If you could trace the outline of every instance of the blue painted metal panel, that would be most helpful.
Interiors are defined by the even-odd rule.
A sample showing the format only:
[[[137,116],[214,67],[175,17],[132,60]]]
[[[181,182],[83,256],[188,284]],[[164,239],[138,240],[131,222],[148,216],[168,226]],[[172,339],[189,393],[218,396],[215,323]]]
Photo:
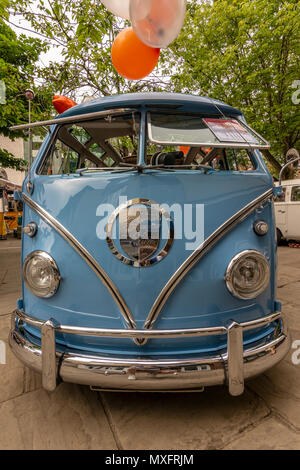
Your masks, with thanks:
[[[221,101],[207,97],[203,97],[192,95],[187,95],[172,93],[134,93],[132,94],[127,94],[104,97],[75,106],[58,117],[64,117],[95,112],[106,109],[110,109],[124,107],[145,107],[158,109],[182,111],[191,111],[198,112],[202,114],[215,114],[219,115],[223,113],[230,116],[241,116],[242,112],[232,107]]]
[[[133,314],[138,327],[142,328],[149,311],[159,293],[172,275],[192,252],[186,249],[186,239],[176,239],[169,253],[163,261],[150,267],[137,269],[123,264],[112,255],[105,240],[100,240],[95,233],[101,218],[96,214],[99,204],[111,204],[115,207],[119,207],[119,197],[151,199],[160,204],[194,204],[204,204],[204,232],[205,238],[240,209],[272,187],[272,180],[264,165],[260,152],[255,151],[256,170],[249,172],[222,172],[206,174],[196,171],[156,172],[148,170],[144,173],[109,173],[79,175],[39,176],[36,171],[46,149],[48,136],[32,168],[32,180],[34,184],[33,199],[69,230],[96,259],[118,287]],[[155,326],[162,329],[190,328],[225,325],[231,320],[247,321],[273,313],[275,304],[275,271],[276,267],[274,215],[272,203],[268,203],[241,223],[212,249],[190,272],[167,301]],[[44,321],[52,317],[64,324],[104,328],[125,328],[125,323],[115,303],[99,279],[74,250],[44,221],[33,211],[26,206],[24,213],[23,224],[34,221],[39,225],[37,237],[23,239],[22,260],[33,250],[44,250],[51,254],[58,264],[63,279],[56,295],[48,299],[37,298],[23,286],[23,299],[25,312]],[[226,337],[214,337],[187,339],[149,340],[145,346],[139,348],[131,339],[88,338],[69,336],[58,336],[57,340],[71,348],[111,353],[156,354],[211,352],[222,350],[226,344]],[[224,280],[226,268],[233,256],[246,249],[255,249],[260,251],[270,260],[272,276],[269,286],[257,299],[246,301],[233,297],[227,289]],[[140,106],[145,110],[152,106],[172,104],[182,111],[191,110],[204,113],[217,112],[210,99],[178,95],[154,94],[148,95],[138,94],[107,98],[77,106],[66,112],[64,116],[90,112],[113,107]],[[253,222],[259,218],[268,222],[270,229],[268,236],[258,237],[253,230]],[[271,328],[263,328],[245,333],[244,338],[246,344],[268,334]],[[239,111],[217,101],[218,108],[230,115],[242,115]],[[28,329],[38,336],[38,331],[33,328]]]
[[[208,175],[197,173],[149,173],[142,174],[95,174],[82,177],[74,176],[40,176],[35,179],[33,199],[64,225],[95,258],[119,288],[133,314],[137,324],[141,329],[151,307],[160,291],[172,275],[191,253],[185,246],[187,239],[175,240],[168,256],[161,262],[149,268],[136,269],[121,263],[112,255],[105,240],[98,239],[95,232],[100,219],[96,215],[98,204],[110,203],[117,207],[119,203],[119,196],[125,196],[129,199],[141,197],[153,200],[160,204],[205,204],[205,238],[235,213],[270,187],[269,178],[260,174],[247,174],[247,181],[243,174],[231,174],[219,173]],[[182,282],[165,305],[157,324],[157,328],[191,328],[224,324],[230,320],[244,321],[260,317],[273,311],[274,303],[273,280],[268,288],[255,302],[236,299],[228,291],[223,280],[228,263],[233,256],[244,249],[258,249],[266,255],[274,266],[274,247],[271,237],[257,237],[252,228],[254,220],[261,217],[272,226],[272,208],[270,204],[260,213],[251,215],[207,254]],[[25,223],[35,221],[39,227],[38,236],[25,240],[23,258],[33,250],[40,249],[49,252],[57,262],[63,278],[58,293],[50,299],[39,299],[25,290],[24,297],[25,311],[45,320],[52,316],[64,324],[117,328],[126,326],[115,303],[100,281],[75,251],[50,227],[27,207],[24,216]],[[190,348],[193,343],[212,347],[221,343],[211,337],[200,340],[185,340]],[[111,340],[98,340],[94,343],[110,344]],[[122,346],[126,340],[112,340]],[[174,346],[185,342],[173,339]],[[130,349],[138,349],[128,340]],[[164,348],[163,344],[156,347]]]

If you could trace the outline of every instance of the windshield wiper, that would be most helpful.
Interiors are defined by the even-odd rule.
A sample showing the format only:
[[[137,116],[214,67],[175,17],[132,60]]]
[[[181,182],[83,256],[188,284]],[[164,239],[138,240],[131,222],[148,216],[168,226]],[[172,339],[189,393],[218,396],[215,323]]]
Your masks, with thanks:
[[[119,165],[122,167],[128,167],[128,170],[133,169],[138,171],[142,173],[145,170],[151,169],[153,170],[157,170],[174,171],[173,169],[166,167],[163,165],[132,165],[125,163],[121,162]]]
[[[100,172],[111,171],[114,173],[122,173],[127,172],[136,171],[143,174],[144,170],[151,169],[156,170],[175,171],[172,169],[167,167],[154,165],[156,166],[151,166],[133,165],[125,163],[119,163],[119,167],[108,167],[90,168],[86,168],[79,171],[77,172],[82,176],[87,173]]]
[[[169,169],[186,169],[191,170],[200,169],[206,171],[204,172],[210,171],[214,171],[212,172],[218,171],[213,168],[207,165],[196,164],[196,165],[190,164],[192,165],[162,165],[148,166],[144,168],[150,168]]]
[[[219,171],[208,165],[198,164],[192,165],[194,164],[188,165],[166,165],[162,164],[158,165],[145,165],[147,166],[131,165],[123,162],[118,165],[123,166],[141,170],[141,171],[149,169],[157,170],[174,171],[177,169],[190,169],[194,170],[195,169],[199,169],[204,170],[205,173],[209,171],[215,172]]]
[[[204,174],[205,174],[209,172],[214,172],[219,171],[209,166],[203,165],[149,165],[142,168],[146,169],[159,170],[159,171],[163,170],[164,171],[171,171],[173,172],[177,170],[202,170]]]
[[[131,164],[129,168],[115,167],[103,167],[87,168],[81,169],[77,171],[78,174],[82,176],[85,174],[89,173],[100,172],[105,172],[109,171],[116,172],[125,172],[138,169],[135,167],[137,166],[131,166]]]
[[[86,168],[81,170],[77,172],[82,176],[87,173],[100,172],[111,171],[114,173],[119,173],[135,171],[139,173],[144,173],[145,170],[164,171],[174,172],[177,169],[183,169],[193,170],[197,169],[202,170],[205,174],[209,172],[216,172],[218,171],[209,166],[200,164],[194,165],[149,165],[145,166],[125,163],[124,162],[120,162],[118,167],[108,167]]]
[[[218,172],[218,170],[217,170],[212,167],[208,165],[200,164],[189,164],[191,165],[187,165],[167,166],[173,168],[194,170],[196,169],[203,170],[204,173],[206,173],[210,171],[213,172]]]

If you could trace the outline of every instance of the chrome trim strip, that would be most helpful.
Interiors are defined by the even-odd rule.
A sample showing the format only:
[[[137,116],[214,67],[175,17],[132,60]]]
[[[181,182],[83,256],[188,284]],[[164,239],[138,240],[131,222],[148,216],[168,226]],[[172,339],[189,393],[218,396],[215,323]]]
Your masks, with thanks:
[[[64,238],[91,268],[102,282],[109,292],[118,306],[123,317],[126,322],[128,328],[137,328],[135,321],[126,303],[121,294],[111,279],[99,264],[92,256],[78,241],[66,228],[44,209],[38,204],[22,192],[22,196],[25,203],[41,217]]]
[[[209,250],[231,230],[257,208],[273,196],[273,189],[270,189],[248,204],[230,218],[211,234],[187,259],[178,269],[169,280],[160,293],[154,303],[149,313],[144,325],[144,329],[152,329],[165,303],[179,283]]]
[[[80,356],[82,364],[94,364],[120,367],[125,366],[150,367],[161,367],[166,366],[170,367],[182,365],[184,366],[197,364],[201,361],[206,364],[210,364],[217,361],[221,364],[228,361],[228,353],[205,357],[200,358],[193,356],[177,358],[163,357],[156,358],[144,356],[140,357],[120,356],[113,355],[109,356],[90,355],[83,352]],[[263,351],[270,350],[283,342],[289,335],[282,334],[281,335],[265,344],[247,349],[243,353],[244,357],[248,358],[256,354],[261,354]],[[68,352],[63,354],[68,361],[77,362],[80,354]],[[20,336],[21,336],[21,332],[14,328],[10,332]],[[57,351],[55,356],[60,357],[63,353]],[[34,348],[42,350],[41,346],[34,345]]]
[[[267,145],[269,149],[271,147],[271,145],[264,137],[251,127],[248,124],[245,120],[241,119],[240,120],[241,116],[236,117],[238,118],[233,118],[235,119],[245,127],[252,132],[262,141]]]
[[[218,335],[223,335],[228,333],[228,329],[224,326],[211,327],[205,328],[185,329],[163,330],[145,330],[131,329],[127,330],[121,329],[109,329],[82,327],[58,324],[56,320],[55,325],[55,331],[59,333],[98,337],[129,338],[145,338],[149,339],[160,338],[175,338],[196,337]],[[252,321],[238,324],[244,331],[264,326],[282,318],[281,312],[276,312],[272,314]],[[42,321],[29,316],[20,310],[15,310],[13,313],[14,318],[16,317],[23,322],[39,328],[42,328],[45,323]]]
[[[35,127],[56,125],[59,124],[64,124],[76,122],[80,122],[89,120],[105,116],[110,116],[117,115],[121,113],[135,112],[138,110],[134,108],[122,108],[118,109],[108,110],[95,112],[93,113],[83,114],[61,118],[31,123],[24,124],[10,127],[9,130],[22,130]]]
[[[55,323],[51,320],[49,320],[45,323],[44,323],[41,329],[41,338],[42,350],[48,353],[42,355],[42,384],[45,389],[49,391],[54,391],[56,387],[57,368],[56,357],[55,329]]]
[[[56,355],[52,363],[51,370],[60,363],[57,378],[66,382],[78,383],[116,390],[160,391],[193,390],[198,387],[232,383],[229,392],[234,395],[241,393],[241,387],[233,381],[230,374],[233,370],[229,363],[228,353],[214,356],[189,356],[185,355],[180,357],[168,356],[143,357],[90,355],[80,351],[73,353],[56,351]],[[278,337],[274,336],[271,340],[249,348],[242,352],[242,358],[237,365],[242,366],[244,380],[264,372],[282,360],[289,350],[291,341],[289,335],[284,333],[285,327],[285,321],[282,317],[281,333]],[[29,367],[47,377],[47,371],[43,370],[43,356],[48,355],[48,349],[32,344],[24,335],[23,329],[19,329],[13,322],[9,338],[9,344],[16,357]],[[235,358],[235,346],[232,342],[232,353]],[[53,374],[49,386],[53,389]],[[238,377],[242,371],[236,370]]]
[[[281,319],[282,315],[282,313],[280,312],[275,312],[275,313],[269,316],[263,318],[242,323],[243,329],[246,331],[255,328],[264,326],[270,323],[271,322]]]
[[[228,385],[230,394],[234,396],[240,396],[244,391],[244,366],[243,368],[244,361],[243,338],[243,330],[241,324],[234,322],[228,327],[228,343],[227,347],[228,355]]]

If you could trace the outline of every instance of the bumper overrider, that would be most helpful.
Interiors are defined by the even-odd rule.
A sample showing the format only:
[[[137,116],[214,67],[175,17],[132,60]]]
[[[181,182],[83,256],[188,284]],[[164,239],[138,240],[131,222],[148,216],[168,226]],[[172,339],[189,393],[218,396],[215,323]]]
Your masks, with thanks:
[[[22,310],[15,310],[12,315],[12,327],[9,339],[10,346],[17,358],[30,368],[42,374],[43,388],[52,392],[60,381],[89,385],[100,389],[152,391],[184,391],[201,389],[205,386],[227,384],[231,395],[237,396],[244,392],[244,380],[260,374],[282,360],[290,349],[290,338],[288,334],[284,315],[280,312],[252,321],[241,323],[233,322],[226,327],[173,330],[125,330],[73,327],[60,324],[53,319],[43,322],[26,315]],[[148,338],[179,338],[227,334],[227,352],[215,356],[170,358],[153,356],[147,357],[100,355],[72,352],[64,352],[57,350],[55,339],[55,332],[87,336],[121,337],[137,339]],[[244,349],[242,332],[270,324],[275,322],[273,337],[264,340],[258,345]],[[29,340],[24,329],[24,323],[41,328],[41,347]]]

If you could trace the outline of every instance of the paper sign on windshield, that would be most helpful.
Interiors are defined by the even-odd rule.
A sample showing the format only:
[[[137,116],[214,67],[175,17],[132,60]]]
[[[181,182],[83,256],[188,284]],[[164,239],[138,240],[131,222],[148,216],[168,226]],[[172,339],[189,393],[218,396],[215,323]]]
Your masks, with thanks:
[[[233,119],[218,119],[204,118],[203,120],[220,142],[230,142],[241,143],[258,144],[258,139],[253,135],[244,127],[240,123]]]

